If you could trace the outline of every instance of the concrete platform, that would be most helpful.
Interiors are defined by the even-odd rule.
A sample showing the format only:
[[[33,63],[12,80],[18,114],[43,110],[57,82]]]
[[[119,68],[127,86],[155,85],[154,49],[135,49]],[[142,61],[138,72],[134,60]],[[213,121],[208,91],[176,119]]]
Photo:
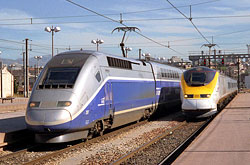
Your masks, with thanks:
[[[233,100],[209,125],[191,144],[177,159],[173,164],[178,165],[237,165],[237,164],[244,165],[250,165],[250,93],[239,93]]]
[[[28,98],[16,98],[12,101],[14,102],[12,103],[9,101],[3,102],[5,103],[0,102],[0,116],[3,113],[17,111],[22,111],[26,110],[27,105],[28,101]]]
[[[24,114],[25,116],[25,111],[19,111],[21,112],[16,112],[0,114],[0,147],[2,147],[10,143],[12,143],[18,141],[22,139],[26,136],[27,132],[26,128]]]
[[[4,103],[5,104],[0,103],[0,147],[2,147],[10,143],[16,142],[25,138],[30,134],[26,129],[25,120],[24,116],[28,100],[27,98],[22,98],[18,99],[14,99],[16,100],[12,103],[8,102]]]

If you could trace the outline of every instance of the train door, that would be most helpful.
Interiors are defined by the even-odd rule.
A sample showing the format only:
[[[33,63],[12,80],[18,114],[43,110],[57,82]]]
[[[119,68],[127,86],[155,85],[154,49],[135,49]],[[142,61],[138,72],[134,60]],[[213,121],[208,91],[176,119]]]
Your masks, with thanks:
[[[105,85],[105,117],[113,116],[114,115],[114,111],[113,98],[112,88],[112,84],[111,82],[107,82]]]

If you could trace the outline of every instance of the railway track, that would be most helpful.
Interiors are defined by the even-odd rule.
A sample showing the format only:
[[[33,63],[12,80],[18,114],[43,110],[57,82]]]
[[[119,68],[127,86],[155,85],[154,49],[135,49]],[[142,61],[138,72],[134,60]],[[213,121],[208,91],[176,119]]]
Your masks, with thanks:
[[[142,151],[151,145],[155,143],[164,137],[172,134],[173,132],[174,131],[186,124],[186,122],[183,122],[179,124],[179,125],[172,129],[156,137],[150,141],[148,143],[144,144],[135,150],[124,156],[117,160],[112,163],[114,165],[122,164],[123,163],[130,158],[131,158],[138,153]]]
[[[105,163],[112,164],[156,164],[170,162],[175,159],[181,151],[184,147],[180,147],[180,144],[184,143],[187,139],[203,125],[204,125],[205,121],[193,122],[187,122],[183,120],[182,116],[178,115],[174,117],[158,121],[158,128],[154,128],[152,132],[145,132],[142,137],[135,135],[130,142],[117,145],[115,141],[123,141],[125,137],[119,135],[126,134],[131,137],[137,128],[142,133],[141,129],[151,127],[156,127],[156,125],[152,125],[155,121],[150,122],[144,121],[131,125],[122,128],[92,139],[85,142],[73,144],[68,144],[60,149],[50,150],[38,149],[30,148],[10,154],[0,158],[0,164],[24,164],[28,165],[33,164],[54,164],[67,162],[66,157],[73,157],[78,154],[80,158],[84,157],[80,153],[89,154],[89,156],[85,156],[82,160],[77,162],[77,164],[84,164],[88,163],[97,164],[101,164]],[[139,142],[143,138],[147,139],[143,142]],[[158,130],[165,126],[164,131]],[[93,153],[93,150],[100,150],[98,151]],[[75,160],[70,159],[68,163]],[[186,141],[183,146],[187,145]],[[166,155],[172,155],[167,157]]]
[[[104,140],[122,132],[127,131],[136,127],[143,125],[149,121],[147,121],[146,120],[141,122],[133,124],[123,128],[119,129],[113,131],[103,135],[81,143],[71,145],[62,149],[58,150],[57,149],[59,148],[55,148],[56,151],[53,151],[53,149],[48,149],[51,151],[42,151],[45,150],[42,145],[35,145],[25,149],[0,157],[0,165],[5,164],[3,165],[10,164],[23,164],[27,165],[36,164],[43,164],[47,162],[51,159],[58,157],[63,154],[67,153],[67,152],[76,150],[80,148],[85,147],[94,143],[98,143],[100,141]],[[49,147],[51,146],[47,146],[45,147]],[[36,152],[39,151],[41,152]]]
[[[148,143],[144,144],[133,151],[113,162],[111,164],[115,165],[122,164],[171,164],[185,149],[194,139],[208,124],[212,119],[209,119],[205,121],[195,122],[182,122],[172,129],[165,132],[148,142]]]
[[[160,165],[169,164],[173,163],[176,158],[187,148],[189,144],[191,144],[192,141],[201,133],[212,120],[214,118],[210,118],[200,125],[200,127],[194,132],[184,141],[173,151],[162,160],[159,164]]]

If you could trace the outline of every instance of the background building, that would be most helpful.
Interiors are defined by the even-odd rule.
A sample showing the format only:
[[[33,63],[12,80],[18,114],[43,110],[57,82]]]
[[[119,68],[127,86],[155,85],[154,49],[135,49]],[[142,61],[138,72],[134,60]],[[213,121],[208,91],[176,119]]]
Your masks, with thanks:
[[[2,81],[1,80],[0,83],[0,96],[2,96],[4,98],[9,97],[13,97],[14,93],[14,77],[7,69],[7,67],[4,67],[2,70],[2,75],[0,77],[0,81],[1,79],[2,77]],[[2,82],[2,86],[1,83],[1,81]],[[2,91],[2,95],[1,93]],[[2,87],[2,90],[1,88]]]

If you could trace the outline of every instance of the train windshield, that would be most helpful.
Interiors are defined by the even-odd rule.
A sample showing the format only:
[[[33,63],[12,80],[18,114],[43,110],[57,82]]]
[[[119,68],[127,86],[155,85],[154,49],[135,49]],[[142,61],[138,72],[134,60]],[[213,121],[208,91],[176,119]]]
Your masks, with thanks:
[[[81,68],[49,68],[46,76],[43,83],[45,85],[61,84],[65,84],[72,85],[74,84],[80,69]]]
[[[39,81],[38,89],[51,88],[73,88],[74,85],[80,71],[82,67],[85,63],[90,55],[86,54],[61,54],[63,55],[58,55],[52,58],[48,63],[44,69],[44,71]]]
[[[202,86],[206,85],[212,81],[216,73],[216,71],[215,70],[204,67],[197,67],[184,72],[184,78],[186,82],[189,86]]]

